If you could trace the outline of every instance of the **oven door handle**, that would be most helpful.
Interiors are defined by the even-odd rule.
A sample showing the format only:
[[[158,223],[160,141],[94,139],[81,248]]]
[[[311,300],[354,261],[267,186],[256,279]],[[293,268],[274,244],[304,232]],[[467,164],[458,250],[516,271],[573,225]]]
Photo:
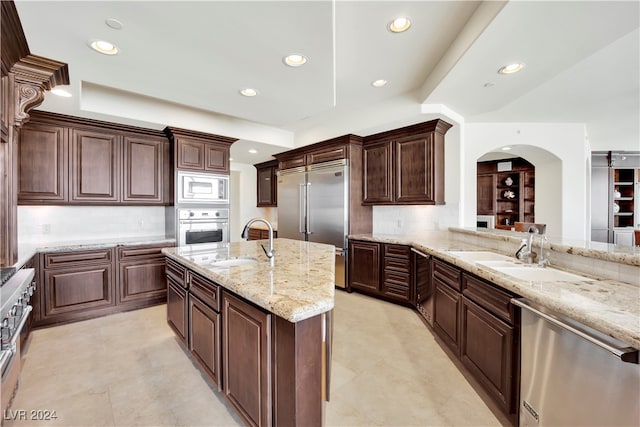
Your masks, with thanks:
[[[0,374],[4,373],[6,367],[14,354],[14,351],[8,350],[2,350],[0,353]]]
[[[9,344],[9,349],[13,352],[15,352],[17,341],[20,337],[21,332],[26,323],[31,312],[33,308],[30,304],[24,308],[23,313],[19,325],[15,328],[14,333]]]

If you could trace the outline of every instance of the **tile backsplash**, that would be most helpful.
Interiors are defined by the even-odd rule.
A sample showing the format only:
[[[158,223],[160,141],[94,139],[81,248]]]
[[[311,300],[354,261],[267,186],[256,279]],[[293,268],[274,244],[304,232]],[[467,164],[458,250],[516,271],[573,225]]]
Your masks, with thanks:
[[[165,206],[160,206],[18,206],[18,237],[20,242],[28,243],[32,242],[45,243],[96,239],[96,238],[164,236],[165,232]]]
[[[458,226],[459,210],[459,205],[456,203],[450,203],[448,201],[446,205],[433,206],[427,205],[409,205],[373,206],[373,234],[417,234],[431,230],[446,230],[449,226]]]

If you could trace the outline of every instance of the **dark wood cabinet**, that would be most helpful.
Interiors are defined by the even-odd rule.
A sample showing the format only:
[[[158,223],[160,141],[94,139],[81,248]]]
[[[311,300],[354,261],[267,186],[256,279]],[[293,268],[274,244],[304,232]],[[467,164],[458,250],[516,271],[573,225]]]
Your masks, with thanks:
[[[172,204],[172,179],[170,143],[161,132],[145,129],[37,111],[32,114],[32,121],[26,124],[21,132],[18,156],[18,172],[19,178],[18,203],[22,205],[35,204],[61,204],[112,205],[116,204],[139,205],[157,205]]]
[[[477,163],[477,215],[494,215],[496,228],[511,229],[515,222],[535,222],[535,167],[524,159],[518,157],[497,161],[486,161]]]
[[[138,246],[134,247],[117,247],[118,257],[118,295],[117,304],[121,306],[127,305],[131,308],[138,308],[158,304],[166,301],[166,287],[165,258],[161,252],[162,246]]]
[[[271,315],[252,305],[231,295],[227,292],[223,292],[222,297],[223,334],[223,359],[224,369],[223,392],[226,398],[241,416],[247,425],[258,426],[266,426],[272,424],[271,329]]]
[[[230,145],[238,139],[172,127],[168,127],[163,130],[167,136],[174,144],[176,154],[175,157],[175,168],[178,170],[185,170],[216,173],[227,175],[230,170],[229,157]]]
[[[186,334],[187,330],[187,294],[185,289],[170,276],[167,276],[167,280],[168,284],[167,289],[167,321],[169,325],[174,331],[185,346],[187,342],[187,338]]]
[[[460,327],[461,302],[462,298],[461,293],[461,272],[458,268],[437,259],[433,259],[432,279],[434,290],[434,303],[433,326],[435,331],[442,340],[453,350],[456,355],[459,355]]]
[[[277,207],[277,178],[276,174],[278,170],[278,163],[276,159],[272,161],[266,162],[254,165],[257,172],[257,207]]]
[[[20,142],[17,146],[18,150],[18,201],[41,202],[63,202],[68,200],[68,130],[61,126],[32,123],[22,128]]]
[[[193,295],[189,295],[189,350],[193,358],[210,380],[217,388],[220,392],[222,384],[222,376],[220,352],[221,336],[221,317],[219,313],[214,310],[202,301]]]
[[[113,133],[73,129],[71,133],[71,193],[70,202],[78,201],[85,202],[118,202],[121,197],[120,187],[121,147],[119,136]]]
[[[111,312],[116,301],[115,294],[114,265],[113,248],[87,251],[66,252],[41,254],[41,285],[37,291],[40,299],[40,313],[38,325],[55,324],[84,319]]]
[[[166,140],[125,136],[123,142],[123,191],[122,198],[123,202],[162,203],[166,197],[165,193],[164,172],[165,156],[169,154],[165,148],[169,148]]]
[[[364,139],[364,168],[363,185],[364,191],[363,204],[380,204],[444,204],[444,135],[452,125],[440,120],[431,121],[369,136]]]
[[[413,280],[411,251],[410,246],[363,241],[349,240],[348,288],[360,291],[372,296],[399,303],[415,305],[415,292],[412,286]]]
[[[268,239],[269,235],[269,231],[265,229],[256,228],[254,227],[250,227],[249,230],[248,235],[248,239],[246,240],[259,240]],[[277,239],[277,231],[273,230],[273,237]]]

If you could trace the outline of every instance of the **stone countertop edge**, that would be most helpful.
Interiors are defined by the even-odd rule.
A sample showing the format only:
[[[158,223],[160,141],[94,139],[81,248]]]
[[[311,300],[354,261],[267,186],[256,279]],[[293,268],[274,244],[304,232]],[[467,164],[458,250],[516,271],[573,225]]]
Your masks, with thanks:
[[[499,252],[471,244],[449,239],[446,231],[423,236],[370,235],[366,234],[349,236],[350,239],[384,243],[404,244],[457,266],[473,274],[540,305],[580,322],[627,344],[636,349],[640,349],[640,289],[634,285],[613,280],[601,280],[583,273],[578,274],[593,280],[583,281],[567,281],[551,282],[522,280],[464,259],[448,252],[452,250],[469,250]]]
[[[295,323],[332,310],[335,302],[335,247],[328,245],[285,239],[276,239],[274,243],[275,247],[275,266],[271,267],[259,244],[263,241],[253,241],[233,242],[229,244],[229,257],[249,256],[258,260],[258,264],[247,264],[223,268],[213,268],[188,258],[188,246],[162,249],[165,255],[222,287],[268,311],[290,322]]]
[[[53,242],[41,243],[35,242],[33,243],[19,244],[18,251],[18,260],[12,267],[20,268],[35,255],[38,253],[49,253],[75,251],[93,250],[124,246],[135,246],[160,245],[175,246],[176,241],[175,238],[169,238],[162,236],[143,236],[141,237],[128,237],[118,238],[100,239],[81,241]]]

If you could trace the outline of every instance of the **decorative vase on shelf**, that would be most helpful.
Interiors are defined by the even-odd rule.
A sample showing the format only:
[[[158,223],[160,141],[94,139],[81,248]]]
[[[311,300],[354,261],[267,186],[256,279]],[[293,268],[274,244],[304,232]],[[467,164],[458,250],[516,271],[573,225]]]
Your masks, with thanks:
[[[615,213],[619,213],[620,211],[620,206],[616,203],[614,201],[613,206],[613,212]]]
[[[614,198],[620,198],[621,196],[620,190],[619,192],[617,189],[616,189],[613,194],[614,196]]]
[[[513,179],[509,176],[504,180],[504,184],[507,186],[511,186],[513,183]]]

